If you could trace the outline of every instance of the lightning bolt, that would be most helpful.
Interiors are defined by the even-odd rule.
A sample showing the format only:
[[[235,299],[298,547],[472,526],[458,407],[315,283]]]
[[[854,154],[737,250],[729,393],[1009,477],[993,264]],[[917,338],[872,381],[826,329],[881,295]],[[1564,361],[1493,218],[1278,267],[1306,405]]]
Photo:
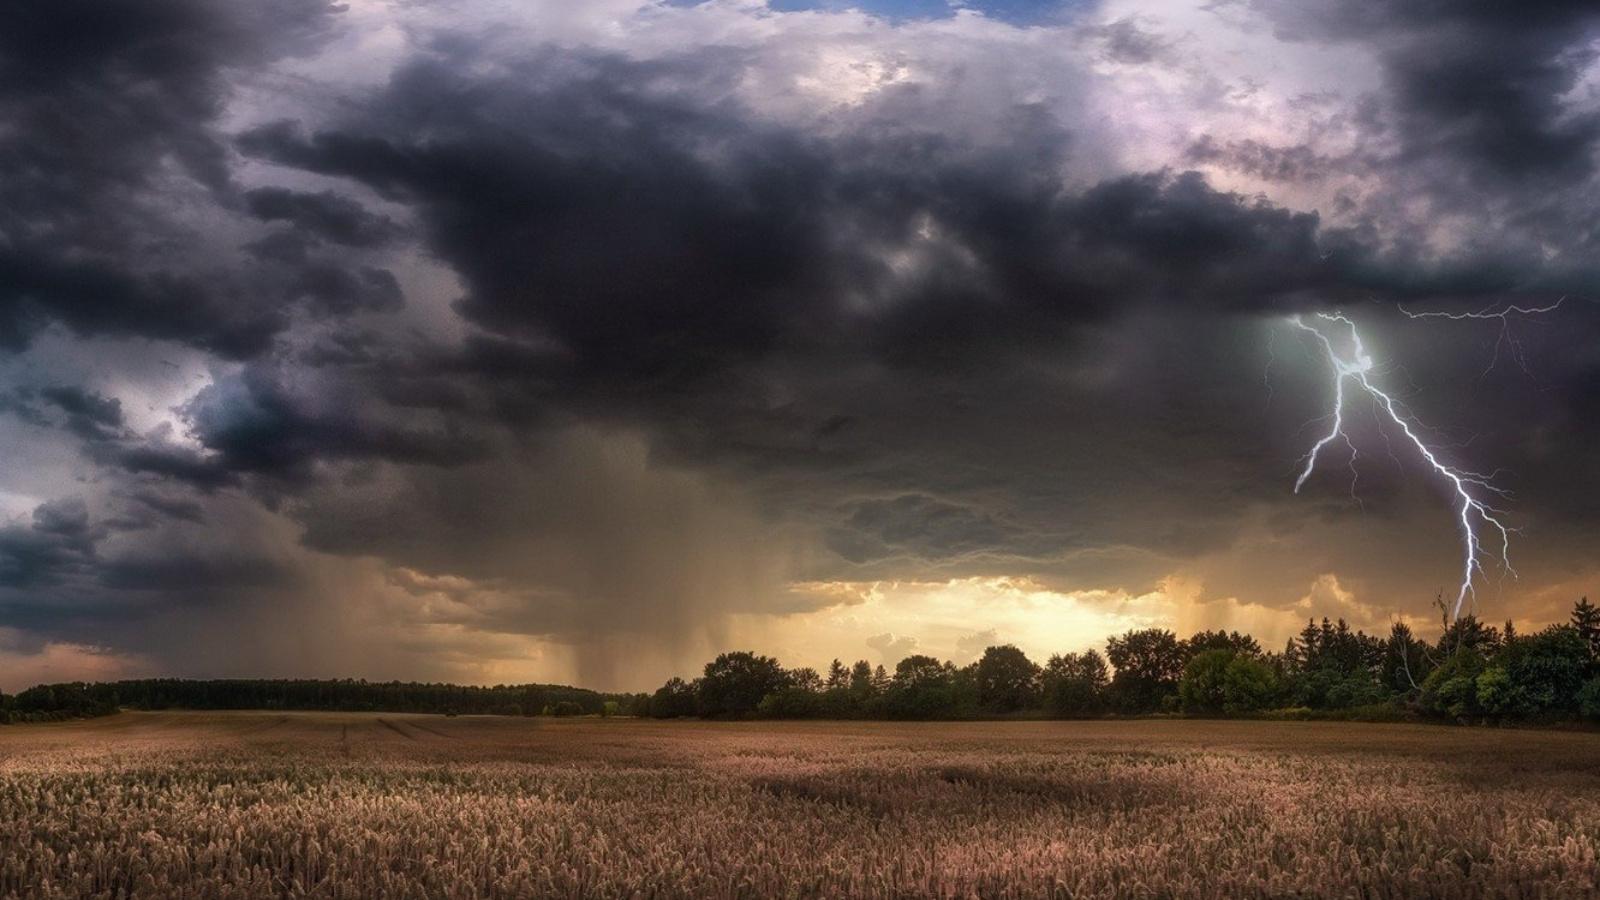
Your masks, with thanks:
[[[1523,347],[1512,327],[1515,318],[1528,317],[1555,312],[1569,299],[1588,299],[1569,294],[1563,296],[1550,305],[1539,307],[1525,307],[1508,303],[1501,308],[1497,303],[1479,311],[1455,313],[1439,311],[1423,312],[1412,312],[1401,306],[1400,311],[1411,319],[1438,318],[1456,321],[1493,319],[1500,321],[1500,331],[1491,361],[1480,377],[1487,376],[1497,365],[1503,353],[1509,352],[1510,357],[1524,373],[1532,377]]]
[[[1373,381],[1374,363],[1354,322],[1341,313],[1318,313],[1310,324],[1297,314],[1289,319],[1295,327],[1314,336],[1322,348],[1333,372],[1335,399],[1330,428],[1302,459],[1304,466],[1294,486],[1297,494],[1313,473],[1322,451],[1331,443],[1342,440],[1351,450],[1351,466],[1354,473],[1356,450],[1345,426],[1345,410],[1351,394],[1370,398],[1381,421],[1387,419],[1449,487],[1454,496],[1459,529],[1463,544],[1463,572],[1453,614],[1458,617],[1469,596],[1475,600],[1478,581],[1489,577],[1483,561],[1486,553],[1494,553],[1504,573],[1517,577],[1509,556],[1510,535],[1514,530],[1502,521],[1503,512],[1492,505],[1484,496],[1507,496],[1507,492],[1491,483],[1492,477],[1456,468],[1443,462],[1436,451],[1419,434],[1420,426],[1403,413],[1399,403]],[[1458,314],[1406,313],[1413,317],[1498,318],[1487,314]],[[1498,543],[1498,550],[1486,549],[1483,535]]]

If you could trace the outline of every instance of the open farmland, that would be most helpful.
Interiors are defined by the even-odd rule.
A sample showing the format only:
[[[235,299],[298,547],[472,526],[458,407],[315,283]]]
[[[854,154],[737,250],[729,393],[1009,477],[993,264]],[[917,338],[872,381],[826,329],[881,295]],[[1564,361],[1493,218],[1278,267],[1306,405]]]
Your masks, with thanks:
[[[1600,885],[1600,740],[1589,734],[1323,723],[1166,721],[921,724],[851,723],[723,723],[427,717],[378,714],[128,713],[88,723],[0,728],[0,897],[928,897],[1587,897]]]

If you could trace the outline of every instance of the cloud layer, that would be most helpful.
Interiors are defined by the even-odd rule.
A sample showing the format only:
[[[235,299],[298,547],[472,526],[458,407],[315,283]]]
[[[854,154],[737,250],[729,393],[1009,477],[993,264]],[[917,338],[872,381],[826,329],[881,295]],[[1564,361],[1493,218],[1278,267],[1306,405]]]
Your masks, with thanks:
[[[1070,616],[1074,641],[1094,623],[1259,624],[1271,634],[1311,609],[1422,617],[1459,567],[1447,500],[1417,460],[1389,454],[1374,421],[1357,421],[1358,503],[1341,458],[1294,496],[1293,473],[1331,399],[1325,365],[1285,317],[1341,308],[1362,324],[1390,385],[1453,461],[1499,475],[1512,491],[1520,579],[1482,597],[1484,615],[1543,621],[1596,583],[1600,480],[1587,463],[1600,420],[1595,270],[1596,16],[1582,4],[1549,2],[1513,17],[1482,3],[1117,3],[980,11],[802,9],[753,1],[409,4],[278,1],[243,7],[150,1],[47,4],[10,13],[0,39],[0,394],[0,610],[12,672],[64,670],[567,680],[639,689],[739,640],[768,639],[802,654],[885,655],[965,640],[903,599],[1025,579],[1034,616]],[[1555,303],[1554,314],[1510,321],[1411,319],[1400,312]],[[1008,641],[1025,620],[975,603],[970,632]],[[835,651],[805,636],[825,615]],[[869,584],[951,585],[873,595]]]

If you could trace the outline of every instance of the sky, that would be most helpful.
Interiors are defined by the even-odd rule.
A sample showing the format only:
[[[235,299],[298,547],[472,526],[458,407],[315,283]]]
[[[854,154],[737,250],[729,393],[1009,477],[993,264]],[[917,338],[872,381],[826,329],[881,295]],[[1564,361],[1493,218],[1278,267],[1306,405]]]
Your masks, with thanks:
[[[0,49],[0,690],[76,678],[266,676],[565,683],[646,691],[728,649],[757,649],[793,666],[928,653],[962,663],[1008,641],[1041,661],[1135,627],[1247,629],[1276,649],[1312,616],[1384,633],[1397,620],[1428,634],[1460,587],[1463,549],[1450,485],[1361,397],[1299,491],[1295,485],[1335,406],[1335,369],[1303,322],[1341,314],[1361,333],[1368,371],[1445,466],[1492,476],[1514,573],[1488,558],[1466,610],[1529,628],[1561,620],[1580,595],[1600,595],[1600,268],[1600,10],[1577,0],[1508,5],[1480,0],[1105,0],[1074,3],[784,0],[346,0],[61,0],[6,9]],[[1511,308],[1550,311],[1487,319],[1408,316]]]

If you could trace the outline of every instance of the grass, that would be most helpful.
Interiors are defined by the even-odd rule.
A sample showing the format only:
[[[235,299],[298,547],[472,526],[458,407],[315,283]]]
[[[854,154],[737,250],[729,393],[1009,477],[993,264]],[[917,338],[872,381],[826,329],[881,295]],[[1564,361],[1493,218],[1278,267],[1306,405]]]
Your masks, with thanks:
[[[1591,897],[1600,891],[1600,739],[1591,734],[1320,722],[1162,721],[950,723],[724,723],[525,719],[300,713],[126,713],[108,720],[0,729],[0,897],[124,898],[911,897]]]

